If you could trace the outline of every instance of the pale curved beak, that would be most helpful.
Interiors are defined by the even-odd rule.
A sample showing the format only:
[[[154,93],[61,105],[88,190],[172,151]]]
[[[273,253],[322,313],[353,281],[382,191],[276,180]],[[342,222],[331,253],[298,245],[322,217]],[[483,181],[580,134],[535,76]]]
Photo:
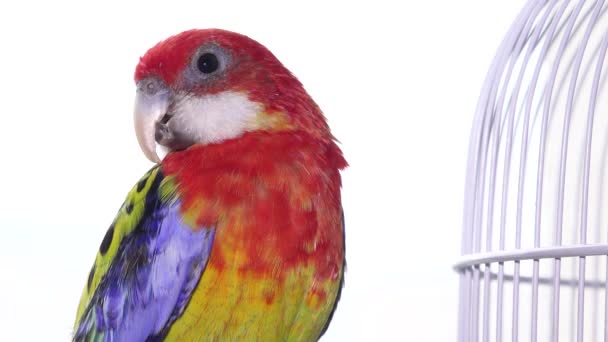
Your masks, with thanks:
[[[169,90],[162,82],[155,79],[145,79],[138,82],[137,89],[134,112],[134,117],[135,131],[138,142],[145,156],[151,161],[155,163],[160,163],[161,161],[156,151],[157,145],[155,139],[156,124],[166,113],[171,100],[171,95]]]

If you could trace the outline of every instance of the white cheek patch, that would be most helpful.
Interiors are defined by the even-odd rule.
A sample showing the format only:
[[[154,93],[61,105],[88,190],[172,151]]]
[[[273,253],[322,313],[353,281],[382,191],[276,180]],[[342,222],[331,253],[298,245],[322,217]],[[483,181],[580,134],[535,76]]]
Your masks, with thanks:
[[[262,109],[261,104],[249,100],[246,94],[229,91],[216,94],[201,96],[184,96],[176,100],[173,117],[169,122],[169,127],[183,134],[198,143],[213,143],[237,137],[248,131],[256,129],[256,116]]]

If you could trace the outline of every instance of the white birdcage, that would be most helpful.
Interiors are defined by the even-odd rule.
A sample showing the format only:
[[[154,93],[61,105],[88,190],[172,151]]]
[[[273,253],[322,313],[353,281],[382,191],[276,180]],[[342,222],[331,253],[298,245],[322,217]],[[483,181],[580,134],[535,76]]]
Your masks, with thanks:
[[[608,5],[601,1],[546,1],[530,0],[516,19],[498,50],[482,89],[472,129],[465,191],[462,256],[455,266],[460,275],[459,341],[608,341],[608,133],[608,99],[606,54],[608,47]]]

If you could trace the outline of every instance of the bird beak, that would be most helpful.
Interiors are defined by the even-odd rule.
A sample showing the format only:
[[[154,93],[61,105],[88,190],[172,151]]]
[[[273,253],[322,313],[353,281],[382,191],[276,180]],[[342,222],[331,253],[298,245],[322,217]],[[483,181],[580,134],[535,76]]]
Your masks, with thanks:
[[[161,160],[156,151],[156,143],[155,139],[156,125],[166,113],[171,101],[171,92],[165,84],[155,78],[148,78],[139,81],[137,84],[137,90],[134,113],[134,120],[136,136],[141,149],[146,157],[151,161],[159,164]]]

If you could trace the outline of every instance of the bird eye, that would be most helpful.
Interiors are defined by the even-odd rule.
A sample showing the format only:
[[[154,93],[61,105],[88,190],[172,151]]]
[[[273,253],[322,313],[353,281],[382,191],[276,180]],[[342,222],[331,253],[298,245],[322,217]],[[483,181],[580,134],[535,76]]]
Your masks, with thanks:
[[[196,85],[207,85],[221,78],[230,67],[232,59],[230,54],[227,50],[213,42],[210,42],[203,45],[198,48],[191,57],[189,67],[185,69],[183,76],[187,83],[193,86]]]
[[[197,67],[199,71],[205,74],[209,74],[215,72],[219,67],[219,62],[218,58],[215,54],[211,53],[203,53],[198,59],[196,63],[197,63]]]

